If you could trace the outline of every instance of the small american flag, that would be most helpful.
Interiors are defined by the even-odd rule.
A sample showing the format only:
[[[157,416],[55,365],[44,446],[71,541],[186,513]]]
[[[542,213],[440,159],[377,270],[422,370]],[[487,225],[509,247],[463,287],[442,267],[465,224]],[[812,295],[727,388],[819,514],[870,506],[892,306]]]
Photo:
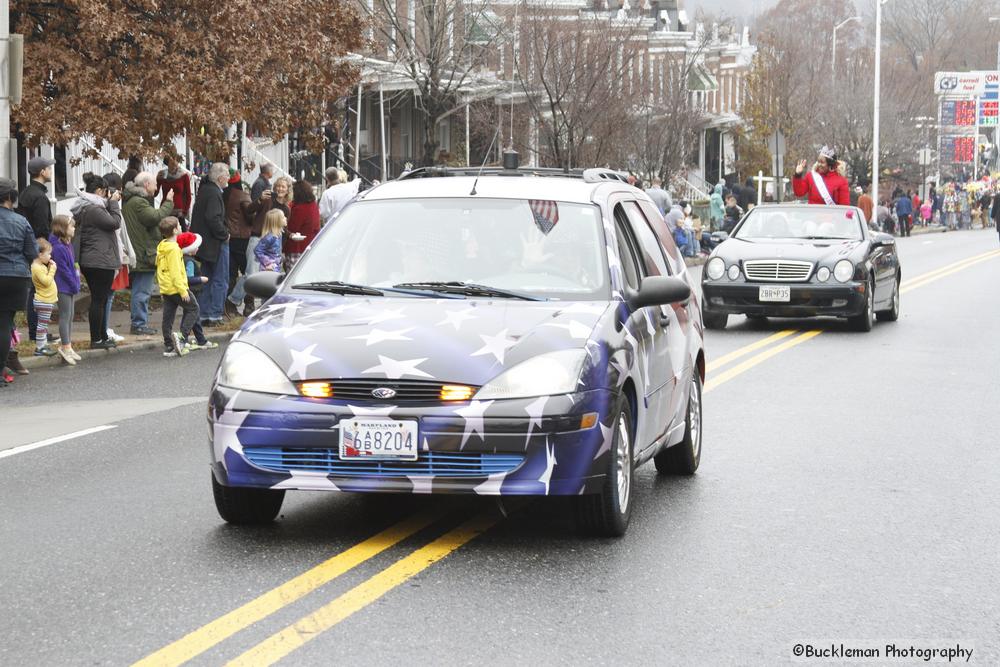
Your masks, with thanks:
[[[559,221],[559,215],[557,202],[552,200],[529,200],[529,205],[536,225],[543,234],[548,235]]]

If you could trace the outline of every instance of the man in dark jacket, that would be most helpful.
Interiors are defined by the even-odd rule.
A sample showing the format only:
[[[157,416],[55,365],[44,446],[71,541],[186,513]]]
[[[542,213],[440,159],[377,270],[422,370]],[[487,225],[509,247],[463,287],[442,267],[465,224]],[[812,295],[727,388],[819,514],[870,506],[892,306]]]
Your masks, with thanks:
[[[260,197],[263,192],[271,190],[272,185],[270,180],[273,175],[273,165],[266,162],[260,165],[260,172],[258,177],[254,182],[251,188],[250,198],[252,202],[256,202]]]
[[[213,163],[197,194],[192,212],[191,232],[202,235],[202,243],[196,255],[202,264],[201,269],[202,275],[208,278],[208,282],[198,297],[203,326],[217,326],[222,324],[228,284],[229,262],[229,234],[226,223],[223,189],[227,184],[229,177],[229,167],[224,163]]]
[[[911,217],[913,212],[912,201],[909,195],[905,193],[901,193],[895,202],[895,208],[897,216],[900,236],[910,236],[910,231],[912,226]]]
[[[47,185],[52,180],[54,160],[45,157],[37,156],[28,161],[27,169],[32,180],[19,196],[17,211],[29,222],[36,239],[41,238],[48,239],[51,232],[51,224],[52,214]],[[37,316],[33,306],[35,293],[33,283],[30,288],[26,308],[29,334],[29,338],[34,342],[36,336]]]

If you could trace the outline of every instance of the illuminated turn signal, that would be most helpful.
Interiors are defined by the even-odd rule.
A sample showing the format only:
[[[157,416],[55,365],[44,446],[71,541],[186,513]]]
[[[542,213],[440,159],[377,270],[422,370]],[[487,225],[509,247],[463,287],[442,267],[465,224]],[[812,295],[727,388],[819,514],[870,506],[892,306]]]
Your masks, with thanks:
[[[473,388],[465,385],[450,385],[446,384],[441,386],[439,397],[441,401],[465,401],[471,399],[474,392]]]
[[[299,391],[303,396],[313,398],[332,398],[334,394],[332,383],[326,382],[314,382],[303,382],[299,383]]]

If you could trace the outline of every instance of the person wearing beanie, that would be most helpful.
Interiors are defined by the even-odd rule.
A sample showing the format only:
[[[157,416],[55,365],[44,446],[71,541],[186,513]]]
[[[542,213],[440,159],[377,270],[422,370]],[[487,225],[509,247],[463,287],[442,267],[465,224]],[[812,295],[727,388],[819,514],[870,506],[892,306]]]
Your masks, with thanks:
[[[828,146],[823,146],[811,171],[806,174],[807,160],[802,160],[798,163],[792,179],[793,190],[796,197],[807,197],[807,204],[824,205],[850,205],[850,192],[849,185],[843,173],[847,167],[837,158],[835,150]]]
[[[131,324],[130,331],[133,335],[154,335],[156,330],[148,326],[149,314],[149,303],[154,282],[159,239],[158,226],[161,221],[172,214],[174,192],[167,192],[160,206],[154,207],[153,198],[157,191],[156,177],[151,173],[143,171],[136,174],[130,182],[126,182],[124,187],[122,212],[128,236],[136,253],[136,266],[130,273],[131,290],[130,317]]]
[[[177,240],[180,230],[180,223],[176,217],[169,216],[160,221],[158,227],[163,240],[157,245],[156,276],[163,302],[162,332],[165,350],[164,356],[176,357],[185,356],[189,351],[185,342],[198,318],[198,301],[191,296],[182,253]],[[173,331],[173,320],[179,307],[183,311],[179,333]]]
[[[48,239],[51,232],[52,209],[48,194],[47,184],[52,181],[54,160],[44,157],[38,156],[28,160],[27,169],[32,180],[17,199],[17,210],[29,223],[36,239]],[[31,285],[27,305],[27,315],[29,339],[34,341],[36,337],[37,316],[33,306],[35,288]]]

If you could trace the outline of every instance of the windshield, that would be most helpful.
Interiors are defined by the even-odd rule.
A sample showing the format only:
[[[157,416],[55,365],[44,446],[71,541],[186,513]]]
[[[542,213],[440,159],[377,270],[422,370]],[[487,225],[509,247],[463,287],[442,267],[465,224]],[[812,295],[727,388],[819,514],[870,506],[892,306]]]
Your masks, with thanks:
[[[600,300],[609,298],[608,274],[599,209],[595,206],[551,201],[464,198],[460,199],[410,199],[358,202],[350,206],[316,239],[284,282],[288,285],[335,281],[384,288],[411,283],[435,283],[459,281],[549,299],[576,300]]]
[[[859,240],[863,238],[859,214],[852,209],[829,208],[816,205],[808,205],[790,209],[770,209],[763,207],[753,209],[733,234],[735,238],[752,240],[761,239],[826,239]]]

